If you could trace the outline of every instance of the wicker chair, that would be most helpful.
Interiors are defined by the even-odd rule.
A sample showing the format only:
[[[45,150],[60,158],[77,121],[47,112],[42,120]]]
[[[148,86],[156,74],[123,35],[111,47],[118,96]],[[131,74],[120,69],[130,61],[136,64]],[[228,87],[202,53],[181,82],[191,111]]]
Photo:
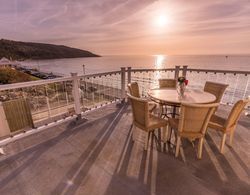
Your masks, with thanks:
[[[200,159],[202,155],[202,150],[203,142],[207,127],[210,119],[214,111],[217,107],[219,105],[218,103],[206,104],[188,104],[182,103],[184,104],[181,104],[180,118],[178,119],[173,118],[169,118],[169,126],[167,127],[170,127],[176,131],[177,138],[176,147],[176,151],[175,156],[178,157],[181,143],[181,138],[186,138],[192,141],[196,139],[199,139],[198,150],[198,159]]]
[[[159,88],[171,88],[175,89],[177,85],[176,83],[176,79],[160,79],[158,80],[159,84]],[[170,114],[172,117],[174,112],[170,113],[168,113],[167,108],[167,106],[171,106],[175,108],[172,109],[176,109],[176,106],[174,105],[166,105],[163,103],[159,102],[160,106],[160,111],[161,115],[166,116],[168,119]],[[165,114],[164,112],[165,109]]]
[[[168,123],[166,120],[151,114],[150,115],[149,108],[149,101],[145,99],[135,97],[129,94],[127,94],[129,99],[131,102],[132,109],[133,115],[133,122],[132,137],[134,141],[135,139],[135,134],[136,128],[138,128],[146,132],[147,132],[147,134],[145,142],[144,149],[147,150],[148,146],[149,138],[150,133],[151,133],[156,129],[163,128],[164,134],[166,134],[166,127]]]
[[[161,79],[157,80],[159,81],[159,88],[176,88],[176,80],[174,79]]]
[[[229,134],[230,134],[230,146],[232,146],[233,139],[234,133],[236,127],[241,114],[244,108],[250,101],[250,99],[245,99],[247,100],[239,100],[233,107],[227,119],[225,119],[221,117],[214,114],[211,118],[209,123],[208,126],[210,128],[214,129],[223,133],[223,134],[220,147],[220,153],[223,153],[224,151],[224,147],[226,139],[226,135]]]
[[[220,102],[225,91],[228,86],[229,85],[225,84],[217,83],[208,81],[205,83],[204,90],[206,92],[208,92],[216,96],[216,101],[215,99],[214,103],[220,103]]]
[[[141,98],[140,93],[139,86],[137,82],[131,82],[133,83],[129,83],[128,86],[129,93],[133,96],[139,98]],[[154,111],[157,106],[157,104],[151,101],[149,103],[149,111],[152,112]]]

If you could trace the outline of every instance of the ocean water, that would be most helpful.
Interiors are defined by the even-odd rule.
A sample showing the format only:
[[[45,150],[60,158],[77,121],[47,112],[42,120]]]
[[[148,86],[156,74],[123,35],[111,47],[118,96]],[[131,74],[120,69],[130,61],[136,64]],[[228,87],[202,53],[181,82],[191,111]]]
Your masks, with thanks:
[[[21,62],[22,65],[39,69],[39,70],[49,72],[53,72],[62,75],[68,75],[72,72],[76,72],[79,74],[83,74],[83,65],[85,65],[85,70],[86,74],[120,70],[120,67],[145,68],[171,68],[177,65],[188,65],[189,68],[214,69],[221,70],[233,70],[250,71],[250,55],[234,55],[230,56],[214,55],[204,55],[200,56],[188,55],[177,56],[155,55],[150,56],[108,56],[88,58],[76,58],[64,59],[42,60],[28,60]]]

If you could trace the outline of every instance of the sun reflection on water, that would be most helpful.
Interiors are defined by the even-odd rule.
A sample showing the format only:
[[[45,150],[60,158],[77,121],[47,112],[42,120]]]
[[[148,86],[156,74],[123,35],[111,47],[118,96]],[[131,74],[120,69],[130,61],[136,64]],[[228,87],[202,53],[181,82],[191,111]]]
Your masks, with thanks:
[[[165,60],[165,56],[163,55],[155,55],[155,59],[156,57],[155,61],[155,65],[157,69],[163,68],[163,63]]]
[[[164,63],[166,59],[166,56],[164,55],[155,55],[155,69],[160,69],[164,68]],[[154,80],[158,81],[161,77],[161,73],[157,71],[158,72],[155,72],[154,76]],[[159,87],[158,84],[158,82],[156,82],[157,85],[155,86]]]

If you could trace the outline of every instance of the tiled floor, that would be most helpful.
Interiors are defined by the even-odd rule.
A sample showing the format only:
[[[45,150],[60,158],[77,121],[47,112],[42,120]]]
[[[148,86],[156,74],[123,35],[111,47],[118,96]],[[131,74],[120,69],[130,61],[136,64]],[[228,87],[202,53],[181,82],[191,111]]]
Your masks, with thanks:
[[[241,118],[235,134],[234,148],[225,147],[225,154],[221,155],[218,150],[220,136],[217,132],[209,130],[205,141],[202,160],[196,160],[196,149],[188,142],[183,142],[186,164],[180,156],[177,160],[171,151],[161,152],[156,149],[156,142],[152,138],[149,150],[143,151],[143,132],[138,133],[136,142],[132,142],[130,129],[132,117],[130,107],[126,105],[121,106],[109,105],[86,115],[88,121],[84,123],[68,122],[14,142],[4,147],[7,155],[0,157],[0,195],[17,194],[28,194],[32,195],[41,194],[77,194],[96,195],[103,194],[107,195],[152,194],[249,194],[250,190],[250,119],[245,116]],[[219,113],[226,116],[229,108],[221,106]]]

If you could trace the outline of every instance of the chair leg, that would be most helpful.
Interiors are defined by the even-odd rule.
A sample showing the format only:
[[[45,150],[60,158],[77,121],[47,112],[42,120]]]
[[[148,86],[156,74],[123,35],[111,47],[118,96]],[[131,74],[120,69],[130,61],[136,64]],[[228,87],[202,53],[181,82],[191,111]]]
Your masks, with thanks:
[[[223,153],[224,151],[224,147],[226,139],[226,135],[228,134],[224,133],[222,139],[220,149],[220,153]]]
[[[168,111],[167,105],[165,105],[165,110],[164,108],[165,113],[163,113],[167,116],[166,117],[169,117],[167,115]]]
[[[134,143],[136,136],[136,126],[134,124],[132,127],[132,140]]]
[[[150,136],[150,132],[147,132],[146,135],[144,146],[144,150],[147,150],[148,149],[148,145]]]
[[[170,142],[171,142],[172,134],[174,130],[171,126],[169,127],[168,128],[168,136],[167,141]],[[175,138],[176,140],[176,137]]]
[[[159,107],[160,107],[159,112],[159,116],[160,118],[163,114],[163,105],[160,104]]]
[[[199,140],[198,149],[198,159],[201,159],[202,155],[202,151],[204,138],[200,138]]]
[[[177,138],[176,148],[175,157],[178,157],[180,148],[181,141],[181,137],[179,135]]]
[[[234,134],[235,129],[232,129],[230,133],[230,140],[229,145],[232,147],[233,140]]]
[[[169,125],[168,127],[168,125],[164,127],[162,127],[163,129],[163,141],[164,143],[167,142],[168,138]]]

